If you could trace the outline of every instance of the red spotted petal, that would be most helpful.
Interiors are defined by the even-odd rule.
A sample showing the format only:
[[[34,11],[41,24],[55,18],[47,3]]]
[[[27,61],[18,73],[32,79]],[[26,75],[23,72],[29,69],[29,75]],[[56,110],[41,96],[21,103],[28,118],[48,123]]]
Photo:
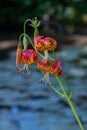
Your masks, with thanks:
[[[62,68],[60,60],[58,60],[54,61],[55,62],[51,65],[50,69],[50,73],[53,74],[57,76],[61,76],[62,74]]]
[[[38,55],[35,51],[31,49],[32,50],[27,50],[22,52],[22,55],[21,62],[27,64],[35,64],[38,60]]]
[[[38,36],[36,39],[34,45],[35,43],[35,46],[36,50],[40,51],[44,51],[47,50],[52,51],[56,48],[57,44],[57,43],[53,38],[49,37]]]

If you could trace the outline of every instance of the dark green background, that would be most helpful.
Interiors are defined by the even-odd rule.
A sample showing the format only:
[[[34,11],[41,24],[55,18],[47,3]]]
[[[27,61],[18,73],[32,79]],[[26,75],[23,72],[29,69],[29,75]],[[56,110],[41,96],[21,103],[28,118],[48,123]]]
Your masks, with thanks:
[[[59,22],[60,21],[65,23],[68,22],[72,22],[77,23],[78,21],[81,22],[82,16],[83,14],[87,14],[87,1],[85,0],[0,0],[0,23],[5,22],[3,23],[8,22],[18,22],[20,23],[24,21],[25,19],[30,18],[37,16],[37,17],[42,18],[46,15],[50,16],[51,17],[55,20]],[[64,12],[69,12],[68,14]]]

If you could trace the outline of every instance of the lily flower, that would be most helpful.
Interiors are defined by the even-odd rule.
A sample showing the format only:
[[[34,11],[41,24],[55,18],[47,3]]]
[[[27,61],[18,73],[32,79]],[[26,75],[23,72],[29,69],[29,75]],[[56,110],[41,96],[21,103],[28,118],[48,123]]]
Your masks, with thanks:
[[[44,59],[38,62],[38,69],[42,71],[46,71],[49,72],[50,70],[51,61],[50,58],[46,58],[48,59]]]
[[[30,65],[35,64],[38,60],[38,54],[32,49],[28,49],[30,50],[22,51],[21,63],[27,64]]]
[[[32,49],[28,49],[30,50],[22,50],[21,57],[20,55],[20,60],[17,61],[19,61],[18,64],[19,62],[18,66],[17,64],[18,74],[22,74],[25,70],[26,72],[27,70],[28,76],[31,76],[31,74],[29,70],[28,66],[34,64],[38,61],[38,54]],[[20,64],[23,63],[24,64],[23,68],[19,68],[19,64]],[[17,57],[17,59],[18,59],[18,58]]]
[[[50,37],[38,36],[36,39],[34,45],[35,43],[35,47],[37,51],[46,51],[44,50],[52,51],[56,48],[57,44],[57,43],[54,39]]]
[[[61,76],[62,74],[62,69],[61,62],[58,58],[58,60],[55,60],[52,64],[50,68],[50,73],[55,75],[56,76]]]
[[[49,77],[50,67],[51,63],[51,59],[49,58],[45,58],[47,59],[44,59],[38,62],[38,69],[41,71],[46,72],[45,76],[40,80],[41,83],[45,83],[46,80],[48,84],[50,80]]]

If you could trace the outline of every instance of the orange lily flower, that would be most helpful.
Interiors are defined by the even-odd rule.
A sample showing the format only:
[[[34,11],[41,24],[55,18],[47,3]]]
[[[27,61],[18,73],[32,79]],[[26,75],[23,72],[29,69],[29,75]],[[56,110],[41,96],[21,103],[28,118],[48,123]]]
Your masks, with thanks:
[[[57,76],[61,76],[62,74],[62,68],[60,60],[58,59],[59,60],[55,60],[53,64],[51,65],[50,69],[50,73],[56,75]]]
[[[19,64],[18,65],[21,63],[25,64],[24,65],[23,68],[19,68],[19,66],[17,66],[18,72],[18,74],[22,74],[22,72],[27,71],[28,75],[31,76],[31,74],[29,70],[28,66],[34,64],[38,61],[38,54],[32,49],[28,49],[30,50],[22,50],[22,51]]]
[[[46,51],[44,50],[52,51],[56,48],[57,44],[57,43],[53,38],[49,37],[45,37],[45,38],[42,36],[38,36],[36,39],[34,45],[35,43],[35,47],[37,51]]]

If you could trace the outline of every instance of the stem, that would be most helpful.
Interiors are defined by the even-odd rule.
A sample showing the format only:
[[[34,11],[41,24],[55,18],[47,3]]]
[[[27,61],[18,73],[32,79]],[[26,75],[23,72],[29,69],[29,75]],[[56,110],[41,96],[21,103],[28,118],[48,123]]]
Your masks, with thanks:
[[[51,83],[50,81],[49,83],[48,83],[55,93],[62,97],[66,96],[65,95],[57,90]]]
[[[45,50],[45,52],[44,50],[45,58],[48,58],[49,57],[48,50]]]
[[[34,43],[35,41],[37,36],[39,36],[39,32],[37,27],[34,27]]]
[[[20,34],[19,39],[19,41],[18,46],[22,46],[21,38],[25,35],[24,34],[25,33]]]
[[[70,87],[64,75],[62,75],[62,77],[68,89],[69,94],[71,91]]]
[[[24,25],[24,35],[26,32],[26,24],[29,20],[30,22],[30,19],[26,19],[28,20],[25,20]]]
[[[34,45],[30,37],[26,34],[25,35],[28,39],[33,48],[34,48]]]
[[[53,50],[53,55],[55,61],[56,59],[56,55],[54,51]]]
[[[64,75],[62,75],[62,77],[65,83],[67,88],[68,88],[68,94],[70,99],[72,100],[72,92],[69,85],[67,80],[66,79]]]
[[[72,102],[68,96],[65,89],[64,88],[64,87],[59,77],[56,77],[57,80],[66,98],[70,106],[75,117],[81,130],[84,130],[84,128],[77,113]]]

